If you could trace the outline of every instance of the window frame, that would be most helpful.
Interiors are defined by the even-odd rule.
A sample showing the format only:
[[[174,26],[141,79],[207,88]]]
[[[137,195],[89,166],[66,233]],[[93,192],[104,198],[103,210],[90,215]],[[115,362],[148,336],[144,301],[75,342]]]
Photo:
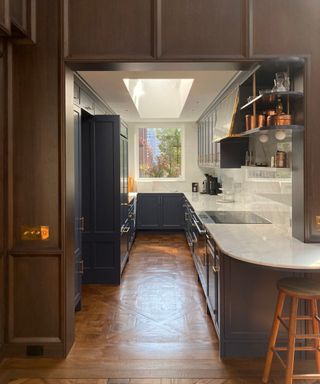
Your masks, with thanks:
[[[172,123],[168,122],[162,123],[154,123],[150,122],[150,123],[139,124],[135,126],[134,148],[135,170],[135,177],[136,181],[141,182],[151,182],[155,181],[164,182],[170,182],[185,181],[185,128],[184,124],[178,123]],[[139,128],[169,128],[167,129],[179,128],[181,131],[181,176],[173,178],[163,177],[140,177],[139,164]]]

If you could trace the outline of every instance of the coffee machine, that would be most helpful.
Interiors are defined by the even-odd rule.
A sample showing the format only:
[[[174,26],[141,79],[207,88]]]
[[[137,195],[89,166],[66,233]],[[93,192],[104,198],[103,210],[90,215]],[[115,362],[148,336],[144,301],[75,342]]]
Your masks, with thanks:
[[[220,193],[221,193],[220,187],[221,189],[221,185],[218,181],[218,177],[214,177],[208,174],[205,174],[206,178],[207,179],[203,181],[202,185],[202,189],[201,193],[204,194],[216,195]]]

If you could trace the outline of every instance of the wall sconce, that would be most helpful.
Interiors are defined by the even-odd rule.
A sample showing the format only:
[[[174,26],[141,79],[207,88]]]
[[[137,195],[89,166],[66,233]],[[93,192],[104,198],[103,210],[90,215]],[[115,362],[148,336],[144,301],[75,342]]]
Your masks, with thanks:
[[[267,134],[261,134],[259,137],[259,141],[262,143],[267,143],[269,140],[269,138]]]
[[[281,129],[277,130],[275,134],[275,138],[280,141],[285,139],[286,138],[286,134],[285,130]]]

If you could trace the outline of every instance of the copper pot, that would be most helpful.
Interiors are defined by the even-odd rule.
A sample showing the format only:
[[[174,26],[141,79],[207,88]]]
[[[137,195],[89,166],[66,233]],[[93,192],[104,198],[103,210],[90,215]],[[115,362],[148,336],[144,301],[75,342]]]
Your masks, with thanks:
[[[267,117],[267,126],[280,125],[291,125],[292,123],[292,115],[280,114],[282,115],[272,115]]]
[[[247,131],[251,129],[251,115],[245,115],[245,123],[246,131]]]
[[[261,114],[259,115],[247,115],[245,116],[246,124],[246,130],[248,130],[253,129],[259,127],[263,127],[265,124],[265,115]]]
[[[265,113],[265,115],[269,116],[277,114],[276,113],[276,111],[274,110],[266,110]]]

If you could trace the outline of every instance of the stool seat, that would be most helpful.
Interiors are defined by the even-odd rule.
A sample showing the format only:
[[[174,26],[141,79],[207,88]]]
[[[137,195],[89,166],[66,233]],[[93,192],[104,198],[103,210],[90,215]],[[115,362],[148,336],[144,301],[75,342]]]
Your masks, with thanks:
[[[295,296],[297,297],[309,299],[314,298],[320,298],[320,281],[314,280],[307,278],[298,278],[290,277],[288,278],[284,278],[279,280],[277,284],[279,290],[283,291],[287,294],[291,296]]]

